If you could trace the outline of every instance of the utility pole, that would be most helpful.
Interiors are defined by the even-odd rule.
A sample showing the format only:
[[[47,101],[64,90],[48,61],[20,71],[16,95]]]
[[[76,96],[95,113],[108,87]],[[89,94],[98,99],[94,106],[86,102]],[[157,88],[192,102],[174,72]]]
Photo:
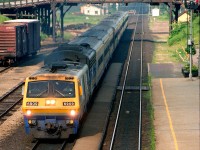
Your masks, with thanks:
[[[188,1],[190,2],[185,1],[185,7],[190,10],[190,24],[189,22],[190,27],[190,31],[189,36],[190,34],[189,39],[187,43],[188,43],[187,47],[188,45],[190,49],[190,58],[189,62],[190,60],[189,64],[190,62],[190,66],[189,79],[193,80],[192,79],[192,68],[193,64],[192,57],[192,52],[193,54],[192,50],[194,43],[192,36],[193,31],[192,28],[192,20],[193,10],[196,9],[197,9],[198,5],[197,3],[196,5],[194,1]]]
[[[189,35],[190,35],[188,42],[188,46],[190,47],[190,68],[189,77],[192,81],[192,67],[193,63],[192,58],[192,49],[193,45],[192,32],[192,19],[193,11],[194,10],[190,9],[190,31]]]

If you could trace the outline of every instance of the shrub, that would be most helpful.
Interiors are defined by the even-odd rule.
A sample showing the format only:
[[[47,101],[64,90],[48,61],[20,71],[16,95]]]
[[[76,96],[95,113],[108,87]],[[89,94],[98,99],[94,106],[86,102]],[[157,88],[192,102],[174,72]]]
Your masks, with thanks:
[[[4,23],[2,22],[6,21],[11,19],[2,15],[0,15],[0,23]]]
[[[194,44],[192,47],[192,55],[195,55],[196,54],[196,50]],[[187,46],[185,49],[185,50],[189,55],[190,53],[190,46]]]
[[[184,39],[184,41],[186,36],[187,38],[187,34],[185,28],[186,30],[186,25],[183,23],[179,23],[181,24],[173,24],[173,30],[172,30],[170,35],[168,39],[168,43],[170,46],[174,44],[179,42]]]
[[[40,35],[41,41],[42,41],[46,39],[47,37],[48,39],[48,35],[43,33],[42,31]]]
[[[184,70],[189,72],[190,70],[190,64],[189,63],[187,64],[183,67]],[[198,67],[196,65],[192,65],[192,73],[194,71],[198,71]]]

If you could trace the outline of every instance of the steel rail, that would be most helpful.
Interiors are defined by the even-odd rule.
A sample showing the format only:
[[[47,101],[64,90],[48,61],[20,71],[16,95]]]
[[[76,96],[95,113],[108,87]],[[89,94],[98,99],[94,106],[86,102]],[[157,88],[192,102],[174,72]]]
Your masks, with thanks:
[[[36,150],[40,143],[38,139],[31,149],[32,150]]]
[[[19,99],[8,108],[2,113],[0,114],[0,118],[1,118],[6,115],[9,111],[15,107],[23,98],[21,98]]]
[[[5,116],[8,112],[14,108],[18,103],[22,101],[22,97],[20,97],[20,98],[10,103],[12,104],[7,108],[5,108],[7,109],[0,114],[0,119]],[[14,94],[15,91],[21,87],[24,83],[23,82],[21,83],[10,91],[10,92],[6,94],[2,97],[0,99],[0,103],[4,103],[3,102],[6,98],[12,94]]]
[[[64,140],[60,148],[58,149],[63,150],[64,150],[65,147],[67,143],[67,140]]]
[[[140,110],[139,115],[139,125],[138,136],[139,134],[138,141],[138,150],[141,150],[142,145],[141,147],[142,133],[141,135],[142,129],[142,85],[143,69],[143,41],[144,29],[144,25],[143,14],[142,17],[142,23],[141,21],[142,27],[141,42],[141,56],[140,61],[141,59],[140,66],[140,101],[139,108],[140,106],[139,112]],[[143,13],[143,6],[142,8],[142,15]]]
[[[4,100],[2,99],[4,99],[14,92],[21,86],[25,83],[24,82],[20,82],[19,84],[12,89],[7,93],[1,97],[0,98],[0,102]]]
[[[44,149],[49,149],[49,147],[53,144],[46,143],[46,141],[40,140],[38,139],[34,145],[32,146],[31,150]],[[59,143],[60,146],[57,145],[57,143],[55,147],[51,147],[51,149],[62,150],[64,150],[66,146],[66,145],[68,142],[69,141],[65,140],[60,144]],[[43,145],[42,147],[40,146]],[[45,143],[45,147],[44,145]]]
[[[133,39],[131,41],[131,46],[130,46],[131,48],[129,53],[128,62],[127,60],[127,65],[125,73],[125,77],[123,82],[122,91],[120,98],[119,107],[118,106],[117,117],[115,123],[114,130],[112,136],[110,147],[110,150],[112,150],[115,137],[116,131],[118,125],[118,121],[121,108],[121,104],[123,100],[123,97],[126,83],[127,77],[128,72],[131,58],[131,56],[133,49],[133,44],[136,32],[137,25],[139,16],[138,14],[137,18],[136,25],[133,35]]]
[[[0,73],[2,73],[12,67],[9,67],[11,66],[7,67],[6,67],[0,70]]]

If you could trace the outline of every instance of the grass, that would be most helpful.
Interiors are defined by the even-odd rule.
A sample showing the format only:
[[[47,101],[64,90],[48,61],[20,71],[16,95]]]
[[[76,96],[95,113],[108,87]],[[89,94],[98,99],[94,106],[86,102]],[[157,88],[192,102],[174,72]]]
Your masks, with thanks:
[[[0,23],[4,23],[2,22],[6,21],[11,19],[2,15],[0,15]]]
[[[42,32],[40,34],[41,41],[46,40],[44,39],[48,38],[48,35],[47,35]]]
[[[198,45],[200,40],[199,37],[200,39],[199,33],[200,35],[200,29],[199,24],[200,20],[200,16],[196,16],[196,17],[193,21],[193,28],[194,42],[195,45]]]
[[[174,24],[173,26],[173,30],[168,40],[168,43],[161,43],[155,44],[155,49],[153,59],[153,63],[164,63],[168,62],[177,63],[184,63],[188,61],[188,57],[186,51],[185,53],[185,49],[187,45],[187,24],[183,23],[179,24]],[[195,17],[193,21],[193,31],[194,45],[198,45],[199,39],[199,17]],[[153,23],[151,22],[150,26],[153,26]]]
[[[155,43],[155,48],[154,52],[153,59],[152,63],[177,63],[181,61],[181,60],[177,52],[176,53],[177,47],[175,46],[170,46],[166,43],[157,43],[156,45]]]
[[[159,21],[165,21],[169,20],[169,15],[165,13],[163,14],[162,14],[159,16],[155,18]]]
[[[176,44],[186,47],[187,43],[187,38],[189,38],[189,26],[187,24],[183,23],[178,23],[180,24],[173,24],[173,30],[170,37],[169,37],[168,41],[169,45],[178,45]],[[193,20],[193,34],[194,44],[197,45],[199,44],[199,32],[200,34],[199,25],[199,18],[200,20],[199,16],[196,16]]]
[[[151,125],[149,132],[150,145],[150,149],[153,150],[155,150],[155,135],[154,122],[153,124],[154,118],[154,111],[152,101],[152,95],[151,91],[147,92],[146,95],[148,95],[149,99],[147,106],[147,111],[149,115],[150,119],[151,123],[150,121],[150,127]]]
[[[143,150],[144,149],[156,150],[155,149],[155,131],[153,122],[154,120],[154,111],[152,101],[152,90],[148,91],[144,93],[145,105],[143,103],[143,107],[146,106],[146,108],[142,108],[146,110],[145,112],[148,118],[148,120],[144,120],[150,122],[147,124],[145,124],[149,127],[145,127],[147,130],[147,136],[148,136],[147,138],[149,139],[148,143],[149,145],[144,146]],[[148,83],[146,83],[150,86],[148,87],[151,87],[151,76],[148,76]]]
[[[68,41],[69,40],[73,39],[74,37],[74,35],[70,34],[72,33],[66,32],[64,34],[64,39]]]
[[[64,18],[64,23],[65,25],[76,24],[81,24],[86,23],[94,25],[99,23],[105,16],[101,15],[103,16],[92,16],[79,14],[79,15],[68,13],[67,13]]]
[[[188,61],[189,57],[185,50],[181,48],[178,48],[176,52],[179,54],[179,58],[180,56],[183,62],[184,62]]]

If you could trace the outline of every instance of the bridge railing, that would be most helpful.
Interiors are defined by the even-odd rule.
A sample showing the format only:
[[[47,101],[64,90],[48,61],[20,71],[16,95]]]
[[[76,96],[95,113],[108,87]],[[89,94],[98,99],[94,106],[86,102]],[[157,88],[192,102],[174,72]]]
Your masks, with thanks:
[[[173,2],[180,1],[182,0],[0,0],[0,9],[13,8],[26,7],[35,6],[33,5],[47,4],[53,2],[51,1],[55,1],[57,3],[75,3],[132,3],[136,2],[153,3],[168,3]]]

